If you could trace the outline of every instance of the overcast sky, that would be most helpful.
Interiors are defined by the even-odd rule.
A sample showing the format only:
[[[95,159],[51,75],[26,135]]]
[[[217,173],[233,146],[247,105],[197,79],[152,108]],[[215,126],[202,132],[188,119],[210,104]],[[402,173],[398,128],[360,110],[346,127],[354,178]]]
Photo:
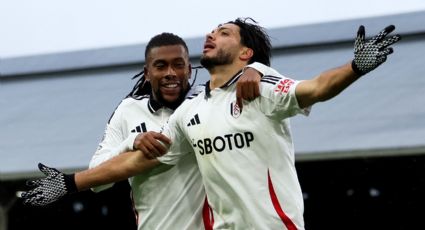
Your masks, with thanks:
[[[237,17],[253,17],[263,26],[269,28],[282,27],[338,20],[376,16],[425,10],[425,0],[286,0],[261,0],[257,1],[241,0],[216,0],[212,1],[192,0],[149,1],[139,0],[33,0],[0,0],[0,58],[79,50],[145,43],[152,36],[165,31],[175,33],[185,38],[203,36],[220,23],[235,19]]]

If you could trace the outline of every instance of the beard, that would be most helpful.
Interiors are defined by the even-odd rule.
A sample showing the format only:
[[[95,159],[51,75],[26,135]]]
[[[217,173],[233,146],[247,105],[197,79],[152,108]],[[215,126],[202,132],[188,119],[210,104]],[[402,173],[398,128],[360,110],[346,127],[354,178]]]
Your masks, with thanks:
[[[215,57],[208,57],[204,55],[201,57],[200,62],[201,65],[208,70],[209,70],[215,67],[215,66],[231,64],[233,62],[233,58],[231,54],[232,53],[227,53],[220,49]]]
[[[165,100],[162,94],[159,89],[155,91],[154,92],[155,95],[159,103],[166,107],[174,110],[185,100],[187,92],[188,92],[190,87],[188,85],[187,87],[183,87],[179,94],[178,99],[172,102]]]

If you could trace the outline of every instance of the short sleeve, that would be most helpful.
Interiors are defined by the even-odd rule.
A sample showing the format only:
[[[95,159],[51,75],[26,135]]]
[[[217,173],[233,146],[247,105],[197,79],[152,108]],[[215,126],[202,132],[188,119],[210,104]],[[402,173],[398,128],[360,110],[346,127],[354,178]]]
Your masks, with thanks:
[[[310,111],[310,107],[304,108],[300,108],[296,96],[295,92],[297,85],[302,81],[298,81],[278,75],[278,76],[267,75],[262,78],[260,87],[261,99],[260,108],[266,115],[278,117],[282,119],[293,116],[299,114],[308,115]]]

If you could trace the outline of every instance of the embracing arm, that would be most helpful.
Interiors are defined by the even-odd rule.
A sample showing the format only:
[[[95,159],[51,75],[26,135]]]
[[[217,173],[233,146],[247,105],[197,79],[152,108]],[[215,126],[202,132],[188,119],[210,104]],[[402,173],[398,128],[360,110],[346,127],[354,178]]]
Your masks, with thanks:
[[[242,110],[243,106],[243,100],[247,100],[250,101],[260,96],[260,92],[259,88],[260,82],[262,76],[261,73],[254,68],[247,66],[248,67],[244,69],[243,73],[236,83],[236,100],[237,104]]]
[[[147,159],[142,152],[138,150],[133,152],[126,152],[119,155],[105,162],[94,168],[75,173],[75,183],[78,191],[82,191],[93,187],[126,179],[130,177],[134,176],[147,170],[152,168],[160,163],[157,159]]]

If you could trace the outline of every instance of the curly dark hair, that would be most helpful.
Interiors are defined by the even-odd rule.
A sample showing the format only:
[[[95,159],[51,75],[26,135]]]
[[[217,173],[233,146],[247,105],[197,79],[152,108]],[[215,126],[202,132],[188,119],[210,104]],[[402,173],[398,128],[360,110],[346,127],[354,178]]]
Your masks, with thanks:
[[[257,22],[253,19],[249,17],[245,18],[237,18],[236,20],[227,22],[236,25],[240,28],[241,44],[253,50],[255,55],[250,59],[249,64],[255,62],[259,62],[265,65],[270,66],[271,52],[271,48],[272,48],[269,35],[268,35],[263,27],[259,26]]]

